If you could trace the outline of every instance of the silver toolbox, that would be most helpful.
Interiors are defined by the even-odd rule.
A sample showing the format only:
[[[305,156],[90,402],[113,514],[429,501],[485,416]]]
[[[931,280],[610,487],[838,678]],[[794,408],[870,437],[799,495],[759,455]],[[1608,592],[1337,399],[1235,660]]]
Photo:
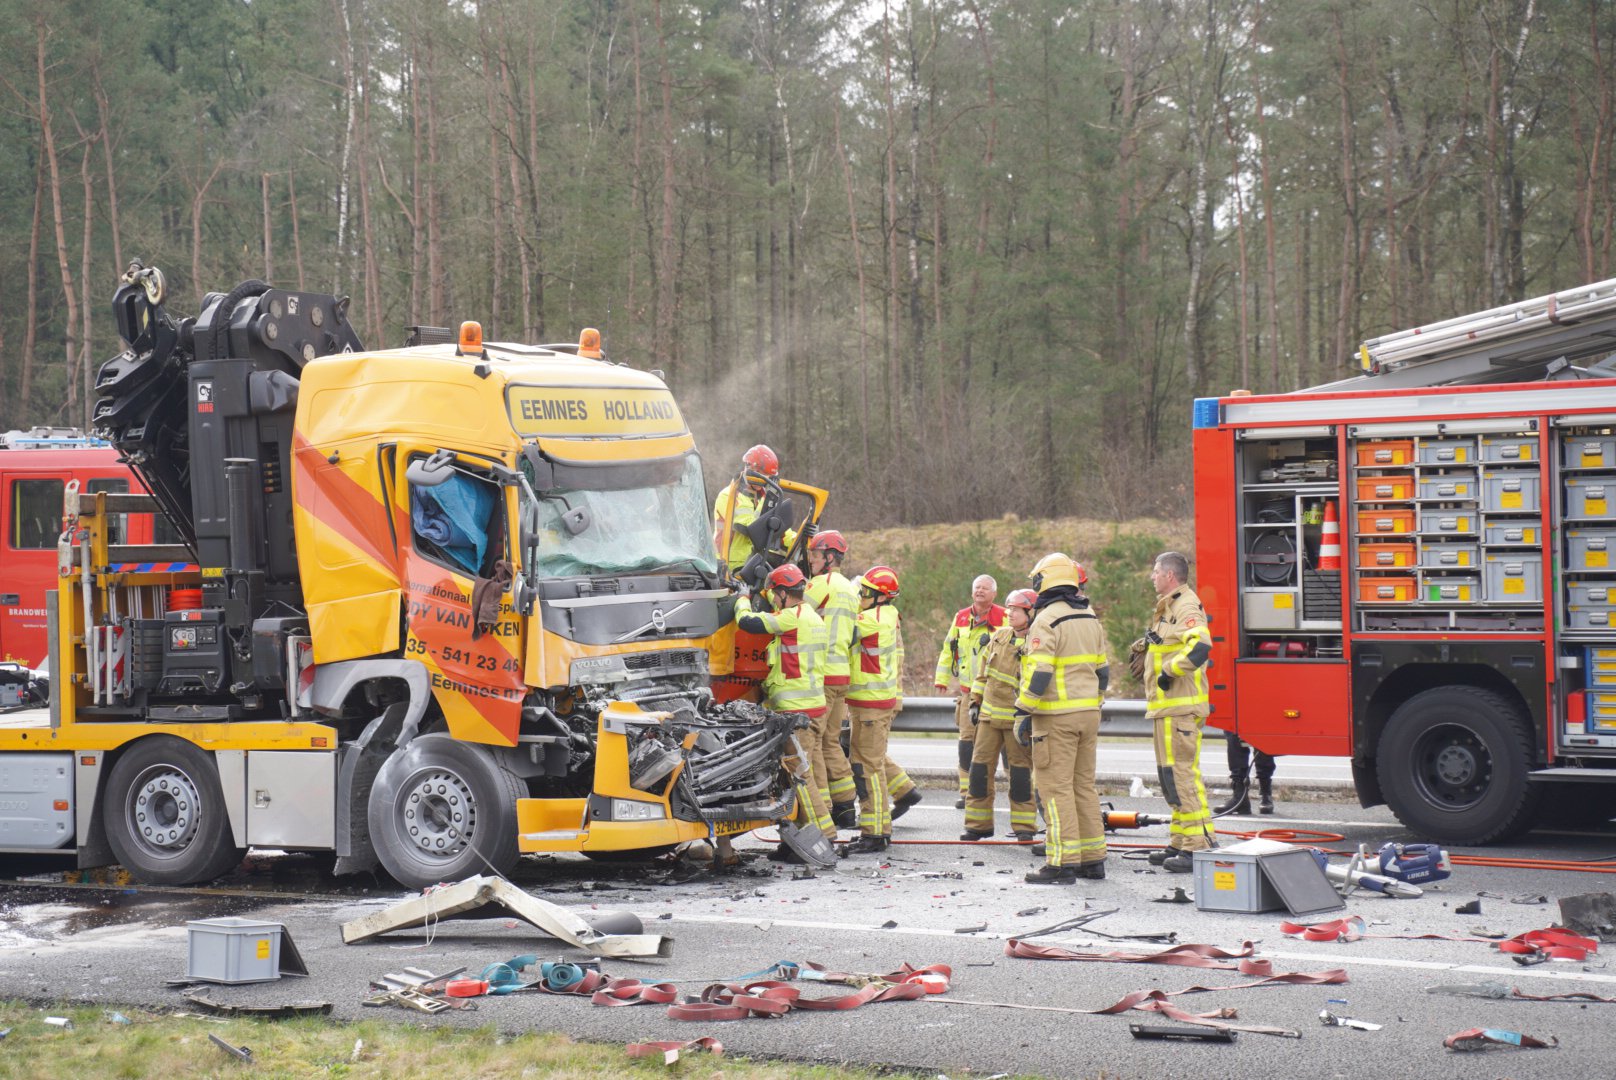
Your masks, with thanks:
[[[1590,476],[1569,476],[1564,479],[1566,495],[1566,519],[1616,519],[1616,477]]]
[[[1488,545],[1520,545],[1539,546],[1542,538],[1542,530],[1540,521],[1508,521],[1488,520],[1483,527],[1483,542]]]
[[[1419,527],[1421,533],[1428,536],[1469,535],[1477,533],[1479,525],[1479,514],[1474,510],[1423,510],[1419,515]]]
[[[281,976],[280,957],[284,924],[236,917],[216,917],[188,922],[188,979],[228,984],[252,983],[278,980]]]
[[[1483,597],[1487,602],[1537,604],[1542,602],[1542,556],[1536,552],[1508,553],[1487,552],[1484,557]]]
[[[1584,605],[1570,604],[1567,609],[1567,627],[1574,629],[1585,629],[1604,630],[1609,629],[1614,625],[1612,617],[1614,608],[1610,605]]]
[[[1421,601],[1434,604],[1468,604],[1481,602],[1481,577],[1471,574],[1462,575],[1422,576],[1418,595]]]
[[[1419,500],[1447,500],[1462,501],[1475,499],[1478,488],[1475,476],[1468,474],[1425,475],[1419,479],[1417,491]]]
[[[1574,579],[1567,582],[1566,588],[1569,603],[1574,606],[1587,607],[1616,606],[1616,579]]]
[[[1616,530],[1595,528],[1572,528],[1566,530],[1567,544],[1567,557],[1565,569],[1570,572],[1601,571],[1616,568],[1611,558],[1616,549]]]
[[[1480,562],[1479,546],[1473,543],[1441,543],[1421,542],[1419,554],[1419,564],[1422,568],[1433,569],[1472,569],[1478,566]]]
[[[1540,476],[1538,472],[1525,470],[1489,469],[1482,472],[1482,509],[1486,511],[1518,513],[1536,513],[1540,506]]]
[[[1565,435],[1563,443],[1563,463],[1566,468],[1616,468],[1616,435]]]
[[[0,849],[14,848],[48,850],[70,845],[74,838],[74,767],[72,753],[25,752],[0,753]]]
[[[1422,439],[1418,447],[1417,462],[1424,465],[1466,464],[1475,461],[1476,445],[1473,438],[1454,438],[1452,439]]]
[[[1535,461],[1537,457],[1538,438],[1534,435],[1494,435],[1480,437],[1480,459],[1485,462],[1519,462]]]

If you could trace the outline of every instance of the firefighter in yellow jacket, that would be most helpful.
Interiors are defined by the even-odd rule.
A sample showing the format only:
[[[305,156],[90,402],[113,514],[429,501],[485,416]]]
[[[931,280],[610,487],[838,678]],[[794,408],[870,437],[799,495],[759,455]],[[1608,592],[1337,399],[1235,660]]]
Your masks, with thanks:
[[[726,531],[729,539],[727,549],[718,552],[731,573],[746,577],[748,586],[759,587],[769,568],[766,564],[748,568],[761,543],[773,541],[780,551],[789,550],[797,534],[783,519],[783,497],[778,483],[779,469],[778,456],[767,446],[759,443],[743,454],[740,475],[717,494],[714,504],[714,548],[723,548]]]
[[[885,766],[891,724],[902,705],[900,678],[903,657],[899,613],[892,603],[900,593],[897,573],[888,566],[874,566],[856,580],[860,602],[847,703],[849,707],[852,764],[861,769],[864,779],[859,818],[861,837],[842,850],[845,855],[860,855],[885,851],[890,842],[892,816]]]
[[[969,718],[972,686],[976,678],[979,657],[994,632],[1005,623],[1005,609],[996,603],[997,582],[991,575],[981,574],[973,580],[971,591],[972,604],[958,611],[944,637],[938,658],[934,682],[940,694],[957,688],[955,716],[958,733],[959,766],[958,770],[960,797],[957,808],[963,809],[969,794],[969,779],[976,728]]]
[[[989,838],[994,832],[995,777],[1002,752],[1006,758],[1009,780],[1012,830],[1018,840],[1029,841],[1035,837],[1037,810],[1034,800],[1029,751],[1012,736],[1025,636],[1038,595],[1030,589],[1013,590],[1006,600],[1008,623],[995,631],[978,659],[976,678],[970,689],[971,719],[975,732],[962,840],[975,841]]]
[[[742,630],[773,635],[766,650],[769,669],[760,689],[764,704],[773,711],[802,714],[821,724],[825,716],[824,667],[828,646],[825,624],[812,604],[805,600],[806,577],[798,566],[789,563],[772,570],[765,582],[775,608],[774,612],[753,612],[748,595],[739,596],[735,609],[736,620]],[[806,773],[804,782],[810,805],[799,807],[799,819],[808,818],[830,838],[836,836],[828,808],[820,797],[821,784],[812,771],[812,753],[805,748],[803,760],[792,754],[783,763],[789,772],[801,776]],[[778,855],[789,861],[801,861],[784,843]]]
[[[1034,780],[1043,803],[1046,826],[1046,864],[1024,878],[1033,884],[1070,884],[1079,879],[1104,879],[1107,851],[1095,777],[1101,706],[1109,675],[1106,632],[1080,589],[1087,575],[1078,563],[1063,553],[1051,553],[1039,561],[1029,575],[1039,596],[1025,644],[1017,708],[1017,738],[1031,745]]]
[[[847,714],[846,700],[850,681],[850,663],[859,606],[858,591],[840,569],[849,548],[841,532],[829,529],[816,533],[807,545],[809,566],[812,576],[807,583],[806,598],[824,620],[828,637],[824,684],[827,711],[824,717],[815,721],[807,736],[809,753],[822,799],[829,808],[829,819],[818,823],[827,836],[834,836],[837,827],[854,827],[858,821],[852,769],[839,739]]]
[[[1193,868],[1191,852],[1216,847],[1199,762],[1203,724],[1210,711],[1206,670],[1213,646],[1205,611],[1188,583],[1189,565],[1185,555],[1169,551],[1157,556],[1150,575],[1158,598],[1149,632],[1132,645],[1132,662],[1142,678],[1146,694],[1147,718],[1152,721],[1159,780],[1171,808],[1170,841],[1166,850],[1150,853],[1150,861],[1172,872],[1187,873]]]

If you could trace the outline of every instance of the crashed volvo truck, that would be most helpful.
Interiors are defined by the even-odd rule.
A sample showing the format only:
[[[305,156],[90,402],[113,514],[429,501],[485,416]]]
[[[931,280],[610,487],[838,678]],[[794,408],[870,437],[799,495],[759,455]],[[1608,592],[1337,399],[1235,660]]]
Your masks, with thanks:
[[[710,674],[733,666],[732,596],[714,554],[699,457],[678,405],[659,376],[605,360],[593,329],[572,345],[485,344],[475,322],[454,333],[416,327],[406,347],[367,352],[350,324],[347,300],[249,282],[206,296],[195,319],[169,312],[161,272],[134,264],[113,302],[126,349],[99,370],[94,427],[137,473],[148,495],[68,488],[49,615],[55,689],[48,718],[0,726],[0,851],[71,854],[80,867],[118,862],[144,883],[200,883],[235,867],[248,846],[333,853],[338,874],[381,868],[409,888],[511,869],[524,852],[639,853],[743,832],[790,816],[796,800],[782,761],[800,717],[712,699]],[[174,527],[179,544],[125,544],[112,526],[126,515],[156,511]]]

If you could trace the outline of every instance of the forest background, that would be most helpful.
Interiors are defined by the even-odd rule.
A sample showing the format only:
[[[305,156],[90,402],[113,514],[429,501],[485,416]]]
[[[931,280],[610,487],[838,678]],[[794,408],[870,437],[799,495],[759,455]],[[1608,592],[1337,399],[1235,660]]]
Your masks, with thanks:
[[[1294,389],[1347,375],[1365,337],[1610,276],[1616,217],[1616,5],[1606,0],[590,0],[0,0],[0,427],[86,422],[96,366],[120,348],[106,303],[131,257],[165,269],[176,311],[246,278],[353,295],[355,321],[367,345],[399,345],[406,325],[482,320],[490,339],[575,340],[581,326],[600,326],[611,358],[665,371],[695,429],[715,489],[751,442],[771,442],[790,477],[832,488],[831,521],[860,530],[1001,518],[1184,519],[1189,498],[1189,402],[1197,395]]]

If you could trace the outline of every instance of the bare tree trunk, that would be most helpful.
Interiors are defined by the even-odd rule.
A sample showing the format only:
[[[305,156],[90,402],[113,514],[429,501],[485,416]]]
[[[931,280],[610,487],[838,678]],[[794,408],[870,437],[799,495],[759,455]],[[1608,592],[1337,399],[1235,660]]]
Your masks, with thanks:
[[[265,172],[261,174],[262,251],[264,281],[274,283],[272,218],[270,190],[270,174]]]
[[[62,202],[61,180],[51,115],[47,98],[46,27],[41,15],[36,18],[36,64],[38,99],[38,114],[48,170],[58,267],[67,311],[65,332],[64,353],[69,365],[66,403],[57,415],[71,415],[77,396],[72,364],[79,351],[79,325],[78,298],[68,261],[65,234],[65,214]]]
[[[884,347],[887,353],[886,374],[887,421],[894,448],[901,444],[901,411],[899,399],[902,389],[899,314],[899,283],[897,229],[896,133],[895,124],[896,105],[893,94],[893,60],[890,0],[883,0],[883,42],[885,121],[886,125],[884,215],[882,234],[886,255],[887,283],[885,302],[885,322]]]
[[[837,153],[841,164],[847,197],[853,257],[857,280],[859,330],[858,335],[860,383],[860,434],[864,475],[867,483],[872,466],[869,433],[870,427],[868,343],[868,323],[866,309],[866,287],[852,174],[841,138],[840,100],[838,96],[834,116],[834,129]]]
[[[655,0],[653,7],[657,36],[661,129],[661,215],[654,329],[655,339],[653,350],[657,358],[671,367],[676,366],[676,318],[674,225],[677,215],[677,203],[672,81],[667,40],[663,23],[663,6],[661,0]]]
[[[350,169],[356,119],[354,46],[347,0],[333,0],[342,30],[338,48],[343,76],[343,100],[344,122],[338,168],[337,205],[336,267],[334,291],[340,295],[347,290],[351,272],[348,236]]]
[[[300,240],[299,214],[295,189],[294,172],[288,171],[289,208],[291,221],[295,268],[299,292],[307,289]]]
[[[45,173],[44,154],[36,162],[36,178],[30,234],[29,255],[26,269],[27,283],[26,312],[21,357],[21,377],[20,382],[21,416],[25,422],[32,417],[32,401],[38,319],[38,275],[40,242],[42,226]]]
[[[361,113],[358,146],[358,183],[364,252],[364,291],[367,338],[376,348],[383,344],[385,322],[382,307],[380,274],[371,197],[370,162],[373,152],[371,113],[372,66],[370,62],[368,38],[362,40],[359,65]]]
[[[980,6],[975,0],[970,0],[969,4],[979,48],[982,53],[986,82],[988,118],[982,162],[982,192],[978,203],[971,276],[967,289],[962,321],[964,339],[961,346],[958,393],[962,402],[969,398],[977,304],[981,281],[981,267],[992,217],[993,206],[992,193],[996,180],[993,174],[997,137],[998,108],[993,56]]]
[[[915,38],[915,20],[917,13],[912,6],[906,24],[909,102],[907,227],[906,248],[908,303],[911,341],[908,355],[910,408],[913,416],[912,426],[918,438],[927,432],[922,420],[926,414],[924,399],[925,338],[924,295],[919,254],[922,209],[920,187],[921,96],[920,75],[921,59]]]
[[[100,67],[98,63],[93,69],[94,83],[94,95],[97,107],[106,177],[108,216],[114,268],[120,275],[125,267],[121,246],[121,233],[114,165],[113,126],[110,121],[110,105],[108,96],[102,84]]]
[[[1276,229],[1264,109],[1260,80],[1256,80],[1254,91],[1255,111],[1258,135],[1259,168],[1262,193],[1262,209],[1264,229],[1267,342],[1270,392],[1280,392],[1286,388],[1282,383],[1280,351],[1279,295],[1277,275]]]
[[[201,262],[202,242],[202,220],[208,191],[224,167],[223,160],[216,162],[206,179],[197,185],[192,197],[190,205],[192,288],[200,292],[204,280]]]
[[[420,88],[421,74],[420,55],[421,32],[418,24],[413,26],[409,66],[412,139],[411,214],[410,323],[432,323],[431,312],[427,311],[424,320],[421,296],[421,284],[424,264],[425,222],[423,214],[422,193],[427,182],[422,163],[423,128]]]
[[[86,135],[80,126],[79,131],[83,138],[81,160],[81,182],[83,194],[80,280],[84,295],[79,355],[76,366],[83,389],[82,411],[77,421],[87,430],[93,405],[93,333],[92,322],[94,305],[88,301],[92,278],[92,250],[94,215],[93,183],[91,177],[91,159],[94,137]]]
[[[1341,17],[1338,12],[1334,18],[1337,42],[1337,86],[1340,98],[1341,168],[1342,193],[1345,211],[1334,341],[1330,363],[1334,372],[1346,366],[1352,345],[1349,335],[1359,291],[1358,218],[1355,127],[1349,86],[1350,64]]]
[[[427,88],[425,110],[427,153],[424,202],[426,211],[428,298],[429,317],[432,325],[445,325],[447,318],[445,281],[442,251],[443,247],[442,194],[440,190],[440,150],[438,134],[438,99],[439,89],[435,57],[434,39],[430,33],[426,37]]]

